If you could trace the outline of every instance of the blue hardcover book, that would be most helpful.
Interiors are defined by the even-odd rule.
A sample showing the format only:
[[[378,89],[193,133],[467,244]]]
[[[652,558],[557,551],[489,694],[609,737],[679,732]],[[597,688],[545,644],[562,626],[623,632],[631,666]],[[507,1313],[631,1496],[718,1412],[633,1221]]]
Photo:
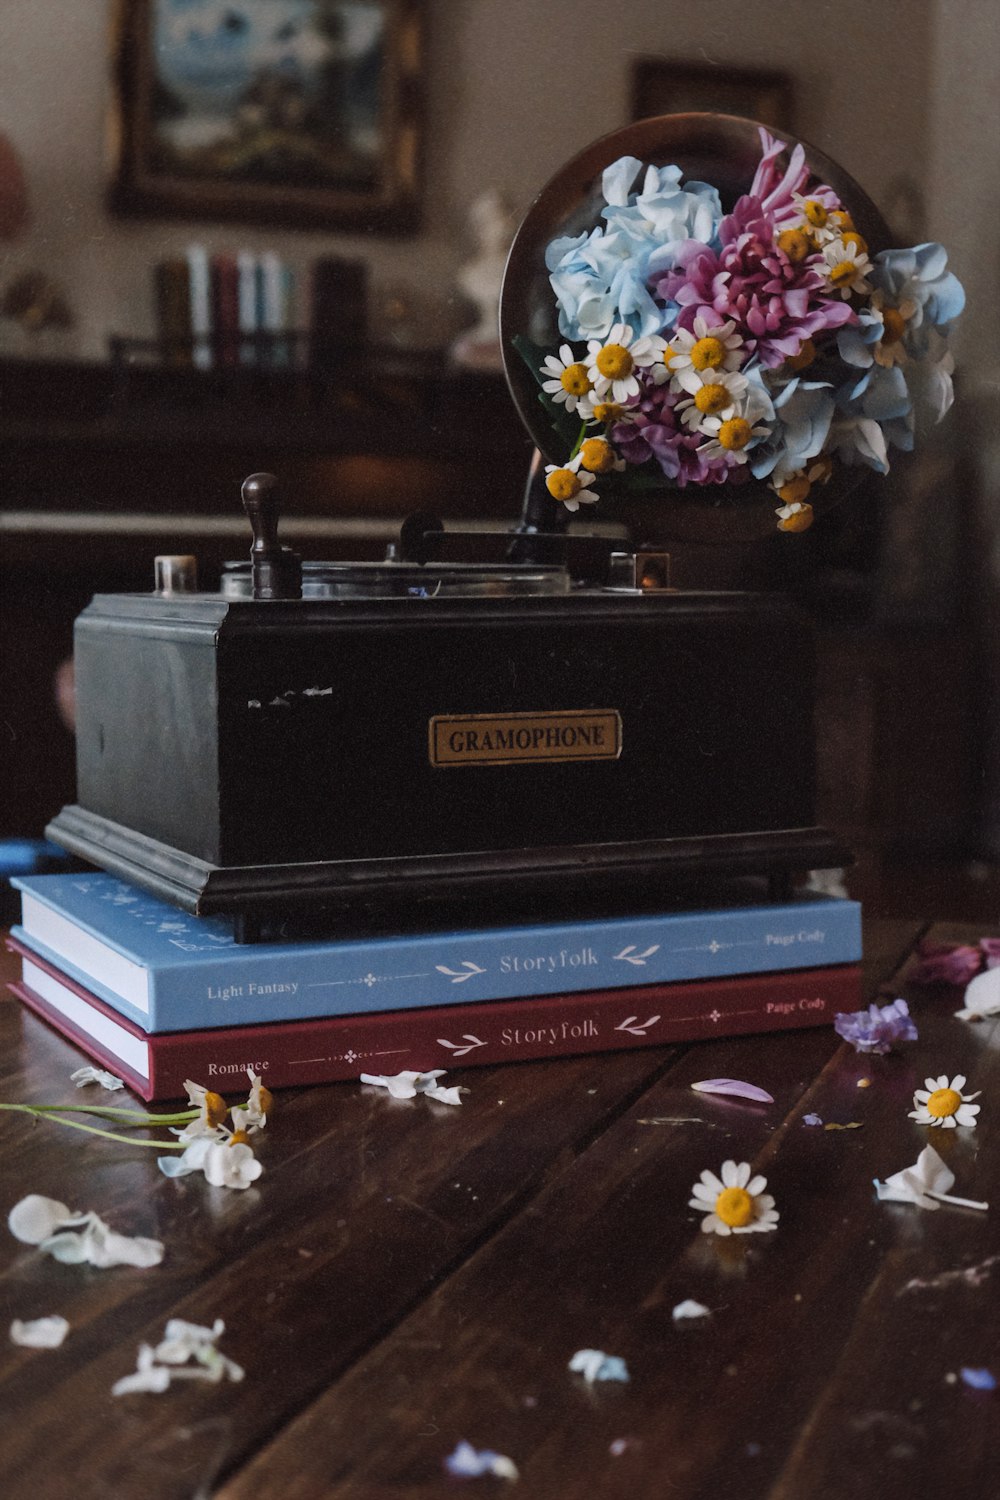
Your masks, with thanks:
[[[674,911],[666,914],[297,943],[236,944],[226,919],[191,916],[104,873],[16,877],[22,900],[22,923],[13,933],[24,943],[149,1032],[198,1029],[613,988],[858,962],[862,954],[859,903],[802,892],[789,902]]]

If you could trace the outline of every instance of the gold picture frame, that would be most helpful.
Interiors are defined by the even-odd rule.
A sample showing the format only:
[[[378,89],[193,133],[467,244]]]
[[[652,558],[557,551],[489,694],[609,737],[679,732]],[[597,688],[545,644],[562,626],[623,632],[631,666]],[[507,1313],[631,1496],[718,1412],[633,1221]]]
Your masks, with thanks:
[[[421,0],[274,0],[266,6],[238,0],[221,7],[216,0],[120,0],[116,22],[110,206],[120,214],[187,219],[226,219],[277,227],[293,226],[407,232],[416,229],[419,217],[423,20]]]
[[[659,57],[644,57],[633,62],[631,78],[630,118],[634,121],[661,115],[697,112],[732,115],[754,120],[768,127],[786,132],[793,131],[794,91],[791,76],[780,71],[744,69],[721,65],[672,60]]]

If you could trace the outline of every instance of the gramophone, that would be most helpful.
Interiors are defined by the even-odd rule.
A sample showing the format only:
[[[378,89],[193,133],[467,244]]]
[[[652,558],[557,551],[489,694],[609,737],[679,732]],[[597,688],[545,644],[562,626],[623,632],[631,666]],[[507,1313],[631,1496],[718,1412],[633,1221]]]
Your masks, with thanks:
[[[623,156],[717,186],[728,211],[753,178],[762,143],[753,123],[715,116],[677,116],[643,122],[591,146],[559,172],[531,207],[511,248],[500,311],[510,391],[540,453],[519,525],[493,538],[455,532],[430,515],[412,517],[382,563],[303,562],[279,542],[279,488],[272,475],[251,475],[242,492],[252,538],[248,560],[227,565],[218,593],[191,592],[187,562],[160,558],[156,590],[146,595],[98,595],[76,622],[78,797],[46,831],[69,850],[195,913],[230,913],[243,940],[302,920],[335,932],[357,921],[469,920],[564,909],[630,910],[671,900],[685,882],[757,876],[782,895],[796,872],[850,861],[838,838],[815,824],[814,662],[808,621],[783,593],[673,588],[664,539],[744,540],[774,528],[777,494],[763,484],[677,488],[656,474],[628,498],[642,544],[609,542],[566,525],[574,517],[548,479],[563,468],[579,476],[562,413],[540,398],[538,359],[567,340],[556,324],[546,257],[554,240],[580,238],[598,219],[605,171]],[[885,227],[867,197],[820,153],[809,154],[809,181],[835,184],[871,254],[888,243]],[[775,135],[771,146],[789,160],[794,143]],[[607,474],[610,512],[621,475]]]

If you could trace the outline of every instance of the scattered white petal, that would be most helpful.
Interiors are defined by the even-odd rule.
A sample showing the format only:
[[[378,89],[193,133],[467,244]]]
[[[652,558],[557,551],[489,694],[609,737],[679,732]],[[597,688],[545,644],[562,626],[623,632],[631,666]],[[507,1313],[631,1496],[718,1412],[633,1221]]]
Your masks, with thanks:
[[[588,1384],[608,1380],[627,1382],[629,1377],[625,1361],[619,1357],[608,1355],[601,1350],[581,1349],[572,1356],[568,1367],[570,1371],[581,1374]]]
[[[125,1086],[123,1080],[110,1072],[95,1066],[89,1065],[77,1069],[70,1075],[70,1079],[79,1089],[93,1082],[109,1092],[121,1090]]]
[[[68,1224],[73,1219],[82,1224],[86,1218],[85,1214],[74,1216],[67,1206],[55,1200],[36,1194],[30,1194],[18,1202],[10,1211],[8,1217],[8,1226],[12,1234],[23,1243],[38,1245],[52,1234],[59,1226]]]
[[[415,1098],[419,1093],[443,1103],[457,1105],[461,1102],[459,1095],[466,1090],[456,1086],[445,1088],[436,1082],[448,1070],[440,1069],[426,1072],[407,1070],[395,1075],[378,1075],[363,1073],[359,1076],[361,1082],[386,1088],[392,1097],[403,1099]]]
[[[70,1325],[64,1317],[56,1315],[25,1321],[18,1319],[13,1320],[10,1327],[10,1337],[13,1343],[22,1347],[50,1349],[60,1347],[68,1332]]]
[[[444,1468],[455,1477],[472,1478],[489,1474],[510,1480],[518,1480],[518,1470],[510,1458],[489,1450],[477,1450],[464,1439],[459,1441],[452,1453],[444,1459]]]
[[[989,1207],[987,1203],[949,1196],[949,1191],[955,1180],[954,1175],[933,1147],[928,1145],[921,1152],[915,1164],[892,1175],[883,1183],[876,1179],[874,1183],[878,1200],[907,1202],[926,1209],[936,1210],[941,1202],[985,1211]]]
[[[24,1243],[32,1244],[62,1263],[69,1264],[89,1263],[101,1269],[123,1264],[145,1269],[160,1264],[165,1249],[160,1241],[142,1237],[130,1237],[113,1230],[95,1213],[75,1213],[59,1202],[39,1195],[28,1195],[9,1212],[8,1225],[15,1237]]]
[[[725,1078],[720,1078],[694,1083],[690,1086],[695,1091],[713,1094],[731,1095],[765,1103],[774,1103],[773,1096],[765,1090],[755,1085],[738,1080]]]
[[[139,1347],[136,1372],[120,1379],[112,1388],[112,1395],[143,1393],[164,1393],[173,1380],[199,1380],[216,1384],[225,1379],[238,1382],[244,1378],[244,1369],[217,1350],[216,1342],[226,1328],[223,1320],[217,1319],[211,1328],[172,1318],[166,1325],[164,1338],[155,1348],[145,1343]]]
[[[672,1311],[672,1317],[675,1322],[692,1319],[696,1319],[711,1316],[711,1309],[692,1299],[685,1299],[674,1307]]]
[[[965,1020],[977,1020],[1000,1012],[1000,967],[985,970],[973,978],[966,987],[963,998],[965,1003],[963,1008],[955,1012],[956,1017]]]

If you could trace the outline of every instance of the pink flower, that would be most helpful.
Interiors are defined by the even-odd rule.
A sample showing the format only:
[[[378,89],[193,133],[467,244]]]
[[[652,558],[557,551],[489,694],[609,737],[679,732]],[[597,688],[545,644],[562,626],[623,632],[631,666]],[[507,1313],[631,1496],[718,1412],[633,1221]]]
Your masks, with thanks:
[[[813,254],[796,264],[774,241],[774,223],[758,198],[744,196],[720,223],[720,251],[691,240],[679,247],[672,269],[656,278],[655,295],[678,306],[677,326],[690,330],[699,315],[713,322],[733,320],[750,353],[756,352],[762,366],[773,368],[797,354],[804,340],[858,320],[856,314],[842,297],[831,297],[827,283],[816,268],[822,257]]]
[[[783,175],[776,164],[787,148],[786,144],[773,138],[764,128],[760,128],[759,133],[763,153],[749,191],[778,224],[799,220],[799,212],[793,202],[794,194],[803,192],[810,175],[803,146],[797,143],[790,153],[788,165]],[[840,201],[833,189],[825,185],[819,185],[809,189],[809,196],[822,202],[828,210],[841,207]]]
[[[970,945],[938,944],[923,940],[917,945],[918,962],[908,977],[913,983],[922,985],[941,984],[955,986],[963,986],[980,971],[983,961],[983,955],[979,948]]]
[[[991,969],[1000,967],[1000,939],[996,938],[985,937],[980,939],[979,947],[985,959],[985,968]]]

